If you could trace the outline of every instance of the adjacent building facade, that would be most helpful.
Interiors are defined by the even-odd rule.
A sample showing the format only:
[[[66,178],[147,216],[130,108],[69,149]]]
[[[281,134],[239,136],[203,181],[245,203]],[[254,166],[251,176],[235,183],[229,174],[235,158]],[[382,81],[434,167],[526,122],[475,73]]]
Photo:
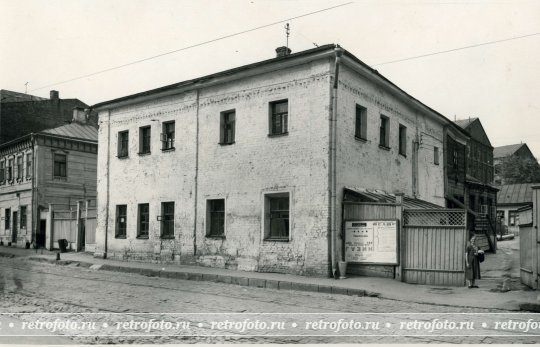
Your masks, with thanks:
[[[448,138],[465,146],[468,134],[446,118],[409,95],[348,52],[331,44],[314,49],[290,55],[280,50],[276,58],[188,81],[97,104],[92,107],[99,114],[98,197],[98,224],[96,238],[96,255],[122,259],[183,262],[232,269],[326,276],[332,264],[332,246],[340,255],[341,247],[333,245],[332,238],[340,245],[342,200],[345,188],[374,189],[391,193],[400,193],[443,206],[448,192],[445,146]]]
[[[32,243],[44,247],[47,234],[46,213],[50,204],[72,206],[79,200],[96,199],[97,127],[89,124],[87,114],[81,109],[75,109],[72,113],[72,123],[29,134],[0,145],[0,242],[5,245],[28,246]]]
[[[510,145],[497,147],[494,150],[495,184],[500,185],[528,183],[533,183],[540,180],[540,165],[528,146],[524,143]]]

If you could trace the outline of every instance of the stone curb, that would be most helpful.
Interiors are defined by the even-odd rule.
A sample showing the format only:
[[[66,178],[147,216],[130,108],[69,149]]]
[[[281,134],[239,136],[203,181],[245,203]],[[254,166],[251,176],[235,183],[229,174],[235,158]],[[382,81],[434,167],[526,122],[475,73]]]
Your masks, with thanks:
[[[101,264],[99,271],[105,271],[131,273],[152,277],[157,277],[186,280],[204,281],[239,285],[244,286],[282,290],[289,290],[309,292],[315,292],[353,296],[361,296],[378,297],[380,293],[368,292],[362,289],[340,287],[336,286],[321,285],[313,283],[296,282],[277,280],[268,280],[263,278],[243,276],[199,273],[178,271],[156,270],[152,269],[128,267],[108,264]],[[78,266],[90,268],[94,263],[66,260],[58,260],[35,256],[27,257],[28,260],[66,266],[67,265]]]

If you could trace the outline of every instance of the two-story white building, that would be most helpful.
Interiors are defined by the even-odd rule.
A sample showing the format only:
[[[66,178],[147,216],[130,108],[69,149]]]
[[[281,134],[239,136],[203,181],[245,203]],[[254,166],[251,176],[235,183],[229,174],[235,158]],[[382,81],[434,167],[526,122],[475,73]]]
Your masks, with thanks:
[[[98,194],[98,220],[96,255],[110,258],[157,261],[173,261],[252,271],[289,273],[326,276],[339,253],[343,189],[376,189],[391,193],[399,192],[443,206],[445,201],[444,143],[445,127],[460,132],[449,120],[412,97],[347,51],[332,44],[293,54],[282,47],[273,59],[97,104],[92,107],[99,115]]]

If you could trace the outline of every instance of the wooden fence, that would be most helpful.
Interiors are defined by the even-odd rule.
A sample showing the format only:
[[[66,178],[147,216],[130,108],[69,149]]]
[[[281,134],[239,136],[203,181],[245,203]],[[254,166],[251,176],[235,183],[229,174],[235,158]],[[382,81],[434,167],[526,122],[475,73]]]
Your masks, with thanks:
[[[411,283],[437,285],[463,286],[465,282],[465,273],[464,256],[467,238],[466,217],[466,210],[444,209],[423,210],[404,210],[401,246],[402,278],[404,282]]]
[[[68,243],[68,249],[79,251],[82,250],[93,251],[95,246],[95,233],[97,224],[96,219],[96,213],[95,200],[90,200],[85,202],[79,201],[76,206],[58,205],[49,205],[48,218],[50,221],[47,228],[47,249],[55,249],[59,248],[58,240],[65,239]]]

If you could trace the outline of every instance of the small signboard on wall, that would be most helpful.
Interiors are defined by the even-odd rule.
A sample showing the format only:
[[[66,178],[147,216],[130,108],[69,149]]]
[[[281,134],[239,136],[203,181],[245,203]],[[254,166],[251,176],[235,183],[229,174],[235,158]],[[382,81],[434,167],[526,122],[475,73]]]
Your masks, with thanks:
[[[350,263],[398,265],[398,235],[397,220],[381,220],[377,221],[345,221],[345,261]]]

